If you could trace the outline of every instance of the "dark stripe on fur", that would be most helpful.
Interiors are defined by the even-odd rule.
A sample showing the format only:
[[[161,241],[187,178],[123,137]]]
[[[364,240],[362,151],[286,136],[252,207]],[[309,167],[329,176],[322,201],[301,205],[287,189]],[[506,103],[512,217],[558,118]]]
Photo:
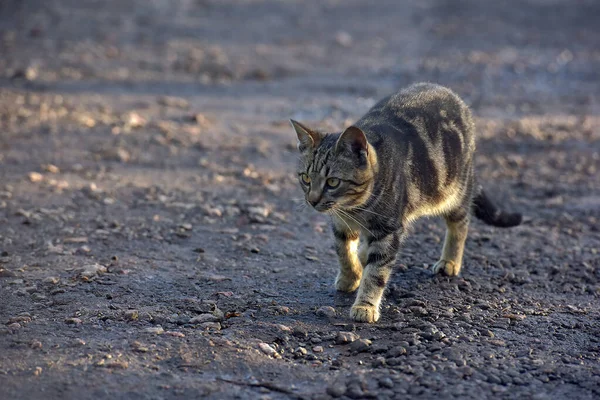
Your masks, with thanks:
[[[394,251],[393,254],[369,253],[367,260],[367,264],[386,264],[394,259],[396,255]]]
[[[442,136],[442,148],[445,159],[446,171],[445,183],[448,184],[456,180],[461,170],[462,160],[464,156],[461,150],[461,140],[458,136],[465,136],[459,131],[449,129],[447,133]]]
[[[400,129],[413,151],[412,168],[410,172],[410,178],[417,186],[420,192],[427,198],[432,200],[436,200],[435,198],[439,193],[437,185],[438,177],[438,172],[433,162],[430,157],[429,151],[422,138],[421,135],[427,135],[427,132],[421,132],[413,123],[398,115],[391,114],[387,116],[389,120],[394,127]]]
[[[381,276],[376,276],[375,278],[374,276],[373,282],[375,285],[381,288],[384,288],[386,285],[386,280]]]
[[[350,189],[346,191],[346,195],[355,196],[353,195],[357,196],[362,195],[366,190],[367,189],[359,191],[358,191],[354,189]]]
[[[369,181],[368,181],[361,183],[356,182],[352,180],[347,179],[345,180],[353,185],[358,187],[363,186],[371,182]]]

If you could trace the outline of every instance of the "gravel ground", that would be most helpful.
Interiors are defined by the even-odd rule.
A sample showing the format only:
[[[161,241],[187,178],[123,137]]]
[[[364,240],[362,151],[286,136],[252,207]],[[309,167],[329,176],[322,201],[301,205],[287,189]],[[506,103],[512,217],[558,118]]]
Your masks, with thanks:
[[[0,8],[0,399],[343,398],[595,399],[600,397],[600,97],[600,2],[575,0],[483,1],[425,1],[127,0],[5,0]],[[528,222],[509,231],[472,223],[461,278],[432,277],[430,267],[439,257],[444,223],[435,219],[419,221],[403,249],[377,325],[353,323],[347,315],[354,296],[338,294],[332,287],[337,267],[327,217],[298,206],[301,192],[294,178],[295,137],[287,119],[292,118],[329,130],[341,129],[362,115],[378,98],[415,81],[433,81],[453,88],[473,107],[479,134],[477,172],[499,204],[524,213]]]

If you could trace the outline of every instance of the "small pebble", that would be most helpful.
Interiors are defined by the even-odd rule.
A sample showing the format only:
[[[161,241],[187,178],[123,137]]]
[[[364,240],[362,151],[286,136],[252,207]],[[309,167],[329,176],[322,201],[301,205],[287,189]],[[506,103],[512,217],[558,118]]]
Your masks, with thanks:
[[[292,332],[292,328],[286,325],[280,324],[275,324],[276,327],[283,332]]]
[[[111,360],[113,361],[106,362],[104,363],[104,367],[112,369],[127,369],[129,365],[127,361],[121,360]]]
[[[183,332],[173,331],[165,331],[164,334],[168,336],[177,337],[181,338],[185,337],[185,334],[181,333]]]
[[[385,353],[389,350],[389,346],[385,344],[376,344],[372,346],[370,351],[372,354],[376,354]]]
[[[410,311],[417,316],[426,316],[428,315],[428,311],[424,307],[416,306],[412,306],[408,308],[410,309]]]
[[[357,353],[364,352],[368,351],[369,347],[370,346],[372,342],[370,340],[366,339],[360,339],[353,341],[350,345],[350,350]]]
[[[401,364],[405,363],[405,358],[399,357],[395,358],[390,358],[385,360],[386,364],[390,366],[403,365]]]
[[[397,346],[391,349],[386,353],[386,357],[389,358],[395,358],[406,354],[407,352],[406,348],[401,346]]]
[[[379,385],[380,387],[389,388],[393,388],[394,386],[394,384],[390,377],[384,377],[379,380]]]
[[[271,357],[277,358],[281,357],[279,353],[272,347],[269,344],[265,343],[259,343],[258,346],[261,351],[265,354]]]
[[[60,169],[56,166],[52,164],[48,164],[44,166],[44,170],[53,174],[57,174],[60,173]]]
[[[13,317],[8,320],[8,323],[11,324],[16,322],[23,323],[27,323],[31,322],[32,318],[28,315],[18,315],[20,316]]]
[[[7,328],[12,331],[15,331],[21,329],[22,325],[20,323],[16,322],[15,322],[7,325]]]
[[[326,393],[335,398],[338,398],[342,396],[346,393],[347,389],[347,388],[344,382],[336,382],[326,388]]]
[[[144,332],[148,333],[155,334],[159,335],[164,333],[164,329],[160,326],[155,326],[157,327],[149,327],[144,329]]]
[[[125,319],[132,321],[138,320],[139,316],[139,311],[137,310],[126,310],[124,314]]]
[[[324,306],[317,309],[316,314],[317,315],[323,317],[332,318],[336,316],[336,309],[330,306]]]
[[[359,335],[356,334],[352,332],[348,332],[340,331],[337,335],[336,340],[336,344],[346,344],[351,343],[358,339],[359,339]]]
[[[17,275],[12,271],[2,268],[0,268],[0,278],[1,278],[13,277]],[[1,201],[0,203],[1,205]],[[0,208],[2,208],[1,206]]]
[[[493,338],[495,337],[494,333],[490,330],[484,330],[486,331],[482,332],[483,335],[488,337]]]
[[[58,277],[50,276],[52,277],[46,277],[43,281],[43,283],[47,284],[54,285],[58,284],[60,280]]]
[[[46,299],[46,296],[40,293],[39,293],[36,292],[31,295],[32,300],[37,301],[42,301]]]
[[[322,353],[324,350],[325,349],[321,346],[316,346],[312,348],[313,352],[318,353]]]
[[[294,326],[293,329],[293,335],[298,338],[304,339],[308,337],[308,333],[306,329],[304,327],[300,326]]]
[[[218,322],[203,322],[198,326],[204,330],[210,330],[217,331],[221,330],[221,324]]]
[[[214,316],[215,315],[208,313],[204,313],[206,314],[201,314],[190,319],[188,323],[195,324],[199,324],[207,322],[217,322],[218,318]]]
[[[352,37],[348,32],[344,31],[339,31],[341,32],[336,33],[335,38],[336,43],[341,46],[344,47],[349,47],[351,46],[353,42],[353,38]]]
[[[380,356],[379,356],[372,362],[372,366],[375,368],[380,367],[386,365],[386,360],[384,357]]]
[[[290,313],[290,308],[286,306],[276,306],[273,308],[275,312],[281,315],[286,315]]]
[[[125,117],[124,118],[126,125],[132,128],[137,128],[145,126],[147,121],[136,112],[131,112]]]
[[[87,280],[94,277],[99,274],[107,272],[107,268],[105,266],[95,263],[97,264],[90,264],[83,267],[80,271],[80,276],[85,280]]]
[[[28,175],[29,180],[34,183],[37,183],[42,181],[43,179],[43,175],[37,172],[30,172]]]
[[[131,344],[133,351],[144,353],[149,351],[149,348],[141,343],[137,341],[135,341]]]
[[[345,395],[353,399],[363,399],[365,398],[365,394],[358,383],[359,382],[352,382],[349,386],[345,393]]]

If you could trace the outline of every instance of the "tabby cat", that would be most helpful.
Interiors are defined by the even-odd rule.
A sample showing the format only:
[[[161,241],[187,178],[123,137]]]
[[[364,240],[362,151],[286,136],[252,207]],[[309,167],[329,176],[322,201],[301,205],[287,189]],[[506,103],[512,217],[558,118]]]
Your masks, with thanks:
[[[340,269],[335,282],[337,290],[347,292],[359,291],[349,314],[355,321],[374,322],[380,318],[379,306],[400,246],[412,221],[422,216],[440,215],[444,218],[447,228],[441,258],[433,267],[433,272],[455,277],[460,272],[469,219],[471,212],[488,224],[499,227],[510,227],[520,224],[522,215],[503,212],[493,204],[475,180],[473,169],[473,156],[475,148],[474,125],[470,111],[463,101],[450,89],[430,83],[418,83],[381,100],[357,122],[341,133],[323,134],[291,120],[298,138],[298,148],[301,154],[298,170],[298,177],[307,202],[318,211],[331,215],[333,231]]]

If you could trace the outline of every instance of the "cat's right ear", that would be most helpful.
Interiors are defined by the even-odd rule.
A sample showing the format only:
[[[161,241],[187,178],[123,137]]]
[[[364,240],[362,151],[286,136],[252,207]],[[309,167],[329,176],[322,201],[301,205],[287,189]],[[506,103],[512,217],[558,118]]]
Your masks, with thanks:
[[[313,149],[318,146],[321,140],[321,136],[319,133],[312,130],[294,120],[290,119],[292,126],[296,132],[298,139],[298,149],[301,153],[308,149]]]

